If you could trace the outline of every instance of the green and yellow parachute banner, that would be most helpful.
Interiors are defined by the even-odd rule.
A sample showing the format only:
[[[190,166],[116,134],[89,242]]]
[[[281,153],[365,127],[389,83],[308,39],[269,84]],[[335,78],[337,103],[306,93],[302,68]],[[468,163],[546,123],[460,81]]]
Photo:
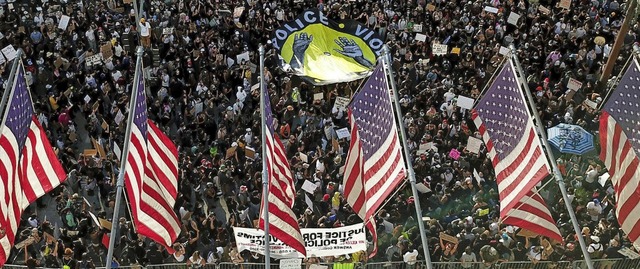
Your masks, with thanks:
[[[384,44],[378,33],[353,20],[330,21],[319,9],[310,9],[303,12],[294,20],[287,23],[275,30],[272,44],[277,49],[285,70],[290,69],[294,74],[302,77],[316,85],[323,85],[343,82],[347,82],[366,77],[370,75],[376,64],[377,57],[381,55]]]

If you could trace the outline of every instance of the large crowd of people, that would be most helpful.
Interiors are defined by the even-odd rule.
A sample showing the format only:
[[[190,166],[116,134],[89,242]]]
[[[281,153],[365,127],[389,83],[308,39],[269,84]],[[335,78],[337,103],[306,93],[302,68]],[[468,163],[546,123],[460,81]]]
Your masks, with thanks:
[[[198,267],[209,262],[263,262],[264,256],[236,250],[232,227],[255,227],[260,210],[261,184],[259,92],[256,87],[258,73],[258,45],[266,45],[264,72],[274,114],[280,122],[278,133],[286,149],[298,192],[294,209],[302,228],[335,227],[361,222],[341,195],[342,168],[349,145],[347,139],[338,139],[334,130],[348,126],[345,110],[332,109],[336,96],[353,96],[362,81],[317,87],[281,70],[277,53],[269,41],[275,28],[309,8],[320,8],[331,20],[354,19],[379,33],[391,49],[403,118],[417,180],[427,188],[418,197],[425,214],[417,218],[413,209],[414,199],[407,184],[392,196],[377,215],[379,253],[369,260],[363,252],[343,257],[309,257],[307,263],[398,261],[417,256],[418,260],[424,259],[417,223],[424,217],[431,259],[436,262],[460,261],[465,269],[473,262],[524,261],[569,261],[582,259],[582,253],[555,182],[544,186],[541,191],[565,239],[562,243],[542,237],[527,237],[499,221],[499,204],[493,168],[483,145],[478,155],[466,150],[468,136],[480,137],[468,111],[455,105],[459,95],[477,99],[505,58],[500,49],[514,44],[545,128],[562,123],[578,124],[591,133],[597,133],[599,112],[583,101],[602,102],[607,90],[597,83],[618,34],[626,36],[614,74],[620,71],[640,33],[640,24],[634,20],[626,33],[620,33],[626,6],[617,0],[588,1],[460,0],[445,1],[285,0],[266,1],[188,0],[144,1],[138,18],[131,0],[69,1],[64,0],[0,1],[0,48],[9,45],[24,50],[23,61],[38,116],[69,175],[67,182],[30,207],[24,215],[17,243],[33,237],[32,242],[13,251],[9,263],[58,268],[88,268],[105,265],[106,248],[102,241],[109,225],[98,225],[93,219],[104,219],[117,227],[114,265],[180,263]],[[149,118],[170,136],[179,149],[180,181],[175,209],[184,224],[173,255],[147,239],[138,236],[126,211],[119,220],[111,220],[115,202],[115,180],[119,168],[114,145],[123,145],[126,113],[138,46],[143,44]],[[560,154],[557,158],[592,258],[623,258],[616,250],[632,245],[618,226],[611,183],[599,184],[599,178],[606,170],[595,153],[581,155]],[[58,216],[42,217],[37,210],[52,205],[43,201],[55,203]],[[448,44],[446,55],[433,55],[432,43]],[[577,93],[566,90],[570,78],[583,82]],[[318,186],[313,194],[308,194],[300,187],[307,179]],[[7,81],[11,63],[0,64],[3,82]],[[250,60],[229,62],[247,51]],[[446,153],[455,148],[462,154],[455,160]],[[99,147],[105,151],[86,155],[86,149]],[[521,16],[514,24],[508,17],[515,12]],[[306,206],[305,194],[312,198],[313,208]],[[458,239],[442,241],[441,232]],[[416,32],[426,35],[425,41],[416,41]],[[321,100],[314,99],[316,93],[324,94]]]

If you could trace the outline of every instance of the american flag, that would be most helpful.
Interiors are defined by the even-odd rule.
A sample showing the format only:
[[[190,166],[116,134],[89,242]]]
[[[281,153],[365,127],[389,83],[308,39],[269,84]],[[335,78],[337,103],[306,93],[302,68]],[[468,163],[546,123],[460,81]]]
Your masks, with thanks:
[[[509,211],[504,219],[502,219],[502,223],[523,228],[532,232],[548,237],[562,243],[563,239],[562,236],[543,198],[537,193],[535,188],[530,191],[516,204],[514,208]]]
[[[264,114],[266,125],[263,129],[266,133],[266,145],[265,154],[267,166],[268,190],[268,194],[269,234],[276,238],[305,256],[306,252],[304,240],[301,234],[297,219],[292,209],[293,208],[296,194],[293,178],[287,158],[285,149],[279,138],[277,137],[274,124],[276,124],[272,113],[268,91],[264,91],[264,95],[265,109]],[[264,212],[260,212],[259,229],[265,229],[264,216]]]
[[[600,119],[600,136],[601,152],[600,157],[608,169],[618,203],[616,209],[616,215],[622,229],[634,243],[640,243],[640,171],[639,167],[640,145],[640,75],[638,61],[635,58],[621,79],[618,85],[605,104]]]
[[[514,70],[513,64],[510,60],[503,66],[501,71],[473,111],[472,118],[479,130],[487,147],[488,155],[492,162],[495,171],[500,199],[500,215],[503,220],[509,220],[508,216],[514,209],[519,212],[524,211],[530,214],[537,212],[550,212],[542,199],[537,205],[537,210],[525,210],[529,207],[521,205],[532,201],[526,197],[531,196],[532,190],[539,182],[549,175],[549,167],[529,113],[523,93],[520,89]],[[543,227],[548,230],[548,235],[554,235],[558,229],[554,225]],[[530,229],[537,224],[527,220],[528,226],[520,224],[521,228]],[[550,217],[545,214],[544,218],[552,219]],[[513,215],[511,220],[516,219]]]
[[[45,132],[36,118],[29,90],[26,84],[24,68],[21,61],[19,62],[5,112],[3,123],[0,127],[1,131],[0,144],[0,177],[2,181],[0,185],[0,209],[1,213],[0,224],[0,268],[5,263],[15,239],[22,212],[33,202],[62,183],[66,178],[66,174],[47,138]]]
[[[157,127],[148,118],[142,64],[138,63],[136,67],[136,79],[130,101],[135,102],[134,107],[129,116],[133,124],[129,126],[130,137],[127,152],[122,153],[126,154],[125,177],[125,184],[135,225],[138,233],[151,239],[164,246],[170,253],[174,250],[170,247],[180,234],[180,224],[173,208],[177,194],[178,178],[178,151],[172,141]]]
[[[405,168],[401,152],[401,148],[386,76],[381,64],[373,72],[371,76],[360,91],[354,97],[352,102],[348,107],[348,113],[351,131],[351,142],[345,164],[345,173],[343,178],[344,186],[344,196],[353,209],[365,222],[367,227],[373,235],[374,247],[373,256],[377,250],[376,246],[377,236],[375,228],[374,214],[387,197],[395,190],[405,177]]]

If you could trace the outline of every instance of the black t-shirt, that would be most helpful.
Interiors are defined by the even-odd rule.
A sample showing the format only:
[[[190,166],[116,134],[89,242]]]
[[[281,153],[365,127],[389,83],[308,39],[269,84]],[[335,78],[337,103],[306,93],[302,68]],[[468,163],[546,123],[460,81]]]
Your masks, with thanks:
[[[528,260],[527,255],[527,249],[525,248],[520,249],[516,248],[514,248],[513,251],[515,261],[526,261]]]
[[[620,249],[620,247],[607,247],[609,248],[605,249],[604,254],[605,254],[607,259],[611,259],[624,258],[624,256],[618,252]]]

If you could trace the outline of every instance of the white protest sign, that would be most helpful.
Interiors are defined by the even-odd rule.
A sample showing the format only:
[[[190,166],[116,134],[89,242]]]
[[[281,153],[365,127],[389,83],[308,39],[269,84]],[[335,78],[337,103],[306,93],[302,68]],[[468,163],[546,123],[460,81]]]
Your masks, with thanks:
[[[314,101],[317,100],[322,100],[323,98],[323,93],[315,93],[314,96]]]
[[[579,81],[571,77],[567,83],[567,88],[572,90],[577,91],[582,87],[582,82]]]
[[[117,159],[119,162],[121,158],[121,150],[117,143],[114,143],[113,146],[113,153]]]
[[[59,22],[58,27],[59,29],[66,30],[68,26],[70,19],[70,17],[65,15],[62,15]]]
[[[448,50],[448,45],[438,44],[433,44],[432,46],[433,54],[436,55],[446,55]]]
[[[350,137],[350,133],[347,127],[339,129],[337,129],[336,132],[338,139],[346,138]]]
[[[626,247],[619,250],[618,251],[619,253],[625,256],[630,259],[636,259],[640,258],[640,254],[639,254],[633,250],[627,247]],[[635,245],[634,246],[635,248]]]
[[[245,63],[248,63],[250,59],[249,56],[249,52],[246,52],[236,55],[237,63],[241,64],[244,60]]]
[[[517,14],[519,13],[511,12],[508,18],[508,20],[507,22],[513,25],[517,25],[517,23],[521,15]]]
[[[0,39],[3,39],[4,37],[5,36],[1,33],[3,32],[0,32]]]
[[[495,8],[496,7],[486,6],[484,9],[485,11],[496,14],[497,12],[498,14],[499,9]]]
[[[346,110],[346,108],[350,100],[346,97],[336,97],[336,99],[334,103],[334,107],[338,109],[341,109]]]
[[[309,268],[310,269],[328,269],[328,266],[326,265],[311,264]]]
[[[343,255],[355,253],[361,251],[366,251],[367,247],[366,232],[362,223],[343,227],[331,228],[302,228],[301,232],[305,242],[306,250],[308,256],[314,255],[318,257]],[[234,234],[239,253],[245,250],[257,253],[263,254],[265,250],[264,247],[264,231],[258,229],[234,227]],[[305,258],[299,253],[289,246],[273,237],[270,237],[270,245],[271,257],[278,259],[285,258]]]
[[[458,95],[456,104],[460,107],[466,109],[472,109],[475,101],[474,99],[465,96],[459,95]]]
[[[294,259],[281,259],[279,263],[280,269],[300,269],[301,267],[301,262],[302,260],[298,258]]]
[[[7,61],[11,61],[17,57],[17,52],[14,47],[10,44],[9,44],[1,50],[3,55],[5,56]]]
[[[610,177],[610,174],[607,172],[605,173],[599,177],[598,181],[601,186],[603,187],[605,186],[607,181]]]
[[[426,41],[426,38],[427,36],[423,34],[419,33],[417,33],[415,37],[416,42],[417,41],[424,42]]]
[[[415,24],[413,27],[413,31],[416,32],[422,32],[423,27],[422,24]]]
[[[114,119],[114,120],[118,126],[119,125],[120,125],[124,118],[124,117],[123,113],[119,110],[116,115]]]
[[[512,51],[508,48],[503,46],[501,46],[499,50],[499,53],[504,56],[506,56]]]
[[[417,183],[416,186],[416,190],[417,190],[421,193],[426,193],[431,192],[431,189],[423,183]]]
[[[227,66],[229,67],[233,66],[235,62],[232,58],[228,57],[227,58]]]
[[[173,33],[174,28],[172,27],[167,27],[169,28],[164,28],[163,31],[163,33],[161,34],[165,35],[169,35]]]
[[[470,136],[469,138],[468,136],[468,142],[466,148],[469,152],[471,152],[475,154],[478,154],[480,150],[482,144],[482,140],[478,139],[474,137]]]
[[[89,66],[97,65],[102,63],[102,55],[98,53],[91,56],[85,58],[86,65]]]
[[[314,184],[314,183],[308,180],[304,180],[306,181],[303,184],[302,189],[311,194],[313,194],[318,186]]]
[[[309,209],[313,210],[314,206],[313,207],[313,202],[309,197],[309,196],[305,194],[304,197],[305,195],[305,202],[307,205]]]
[[[597,109],[597,103],[588,99],[585,99],[583,103],[584,104],[588,106],[593,109]]]

